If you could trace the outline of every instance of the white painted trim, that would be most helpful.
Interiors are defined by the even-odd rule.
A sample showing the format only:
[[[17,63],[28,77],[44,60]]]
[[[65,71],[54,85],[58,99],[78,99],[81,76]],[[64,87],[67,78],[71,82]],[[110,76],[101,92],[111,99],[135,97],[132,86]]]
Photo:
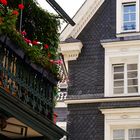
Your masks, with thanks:
[[[139,47],[140,49],[140,40],[132,40],[130,41],[119,41],[113,42],[101,43],[102,45],[105,49],[110,47],[114,47],[112,48],[116,47],[118,48],[119,47],[133,47],[131,46]]]
[[[96,99],[87,99],[73,100],[65,100],[64,102],[67,104],[81,104],[92,103],[96,103],[109,102],[124,101],[135,101],[140,100],[140,99],[139,95],[138,97],[125,97],[121,98],[123,97],[110,98]]]
[[[102,5],[105,0],[86,0],[82,7],[79,10],[73,18],[73,19],[76,24],[75,26],[68,25],[62,32],[60,36],[60,40],[63,41],[67,38],[70,37],[76,38],[83,29],[87,24],[93,16],[97,11],[101,5]]]
[[[140,89],[138,93],[126,95],[125,94],[119,95],[115,95],[114,96],[112,88],[113,88],[112,82],[113,84],[112,71],[112,64],[125,63],[131,62],[133,63],[137,63],[138,65],[138,72],[140,69],[139,64],[140,66],[140,60],[139,56],[140,52],[140,40],[132,40],[130,41],[122,41],[112,42],[102,43],[102,44],[105,49],[105,69],[104,74],[105,72],[104,84],[105,82],[104,91],[105,91],[104,93],[105,97],[120,96],[133,96],[140,95]],[[138,86],[140,82],[138,78]]]
[[[133,33],[129,33],[117,34],[116,37],[122,37],[135,36],[140,35],[140,32],[131,32]]]
[[[100,110],[105,117],[104,118],[105,129],[104,130],[104,140],[112,140],[112,135],[113,129],[122,129],[126,130],[127,129],[131,129],[140,128],[140,107],[134,107],[132,108],[123,108],[107,109],[100,109]],[[129,138],[124,139],[126,140]]]
[[[67,122],[56,122],[56,125],[60,127],[61,128],[66,131],[67,127]],[[64,136],[64,137],[59,140],[66,140],[66,136]]]
[[[67,108],[67,104],[64,102],[57,102],[55,108]]]
[[[72,43],[63,43],[58,46],[60,47],[62,54],[64,55],[64,59],[67,63],[67,61],[76,60],[81,52],[81,50],[83,46],[84,45],[80,42],[74,42]],[[67,68],[69,67],[67,66],[66,66]]]
[[[61,128],[66,131],[67,122],[56,122],[57,125]]]
[[[123,3],[136,3],[136,30],[132,30],[132,32],[138,32],[140,31],[140,24],[139,26],[140,22],[139,20],[140,20],[139,16],[140,14],[139,13],[140,9],[140,5],[138,4],[140,4],[139,0],[117,0],[116,3],[117,8],[116,9],[116,34],[125,33],[125,34],[121,34],[121,36],[122,36],[128,33],[129,34],[134,35],[133,33],[131,34],[131,31],[130,30],[126,31],[124,31],[122,30],[123,20],[123,16],[122,18],[123,14]]]
[[[125,113],[131,113],[129,112],[134,113],[138,113],[139,112],[140,114],[140,107],[136,107],[132,108],[121,108],[107,109],[101,109],[99,110],[103,113],[101,114],[112,114]]]

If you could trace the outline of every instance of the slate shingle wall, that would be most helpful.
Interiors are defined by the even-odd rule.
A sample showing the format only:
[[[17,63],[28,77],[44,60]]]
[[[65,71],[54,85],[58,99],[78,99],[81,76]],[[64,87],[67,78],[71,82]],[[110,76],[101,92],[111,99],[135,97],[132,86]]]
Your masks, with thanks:
[[[85,104],[81,104],[69,105],[68,108],[69,113],[68,118],[68,124],[67,129],[70,135],[69,139],[67,140],[104,140],[104,115],[101,113],[100,108],[127,108],[136,107],[140,107],[140,101],[131,101],[127,102],[117,102],[103,103]]]
[[[85,105],[79,104],[81,105],[70,105],[69,108],[70,114],[68,116],[68,127],[67,129],[70,135],[69,140],[103,140],[104,124],[103,119],[104,121],[104,117],[98,109],[98,104],[83,104]]]
[[[104,50],[100,43],[100,40],[108,39],[112,39],[115,38],[116,32],[116,0],[105,0],[104,4],[103,4],[95,15],[90,21],[80,34],[77,39],[81,40],[83,44],[82,52],[81,53],[77,60],[78,61],[73,61],[69,62],[69,76],[70,80],[68,92],[69,97],[72,97],[72,95],[77,95],[79,99],[81,97],[79,96],[88,95],[86,96],[92,95],[89,97],[95,98],[99,97],[99,98],[103,97],[104,91]],[[67,129],[70,135],[69,140],[104,140],[104,117],[101,113],[99,109],[99,107],[104,107],[117,106],[116,104],[109,104],[105,103],[103,104],[86,104],[72,105],[68,105],[68,112],[69,112],[67,120],[68,120],[67,125]],[[117,105],[119,106],[120,104]]]
[[[81,40],[84,46],[80,55],[76,61],[71,61],[69,64],[69,76],[70,80],[68,94],[70,99],[77,99],[84,98],[82,99],[91,98],[104,98],[104,50],[100,43],[100,40],[111,39],[115,39],[116,31],[116,0],[105,0],[104,4],[100,8],[94,17],[90,21],[84,29],[80,34],[77,39]],[[70,135],[69,140],[104,140],[104,115],[102,115],[99,109],[102,108],[121,108],[136,107],[140,107],[140,101],[134,101],[132,102],[118,102],[100,103],[82,104],[68,105],[68,111],[69,113],[67,118],[68,122],[67,129]],[[128,39],[134,39],[134,38],[128,37]]]
[[[82,41],[83,45],[82,51],[77,61],[73,61],[69,62],[69,76],[70,80],[69,87],[69,95],[77,95],[88,94],[92,94],[96,96],[103,96],[104,90],[104,50],[100,43],[100,40],[114,38],[116,30],[115,28],[116,20],[115,16],[116,12],[115,5],[115,0],[106,0],[105,2],[100,8],[96,14],[91,20],[77,38]]]

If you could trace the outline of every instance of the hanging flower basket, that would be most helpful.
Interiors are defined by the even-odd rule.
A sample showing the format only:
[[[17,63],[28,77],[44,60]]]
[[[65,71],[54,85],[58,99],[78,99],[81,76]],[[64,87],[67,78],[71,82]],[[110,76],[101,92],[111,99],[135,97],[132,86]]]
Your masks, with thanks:
[[[18,4],[17,5],[13,5],[11,3],[10,7],[12,6],[11,10],[8,6],[8,4],[12,1],[8,0],[1,0],[0,3],[0,35],[6,35],[10,38],[24,51],[25,55],[29,58],[31,62],[36,64],[50,71],[58,77],[59,77],[59,73],[60,71],[59,66],[62,65],[62,61],[60,57],[61,54],[57,53],[58,43],[59,37],[58,36],[57,29],[59,25],[58,20],[52,15],[47,13],[47,14],[41,9],[38,8],[35,3],[31,0],[30,3],[26,1],[24,1],[25,5],[19,3],[19,0],[15,0],[14,3]],[[38,19],[38,22],[42,21],[43,19],[44,18],[40,19],[40,15],[33,13],[31,19],[26,18],[25,14],[23,14],[23,25],[26,30],[27,28],[27,33],[24,29],[22,32],[18,32],[17,27],[19,20],[21,16],[20,14],[20,10],[27,14],[30,13],[31,16],[31,10],[29,13],[30,8],[33,12],[41,13],[40,14],[42,13],[42,16],[47,17],[47,24],[45,20],[44,22],[44,26],[47,25],[48,27],[48,31],[46,34],[46,39],[44,39],[45,34],[44,34],[43,30],[45,30],[45,29],[36,23],[35,19]],[[30,32],[29,28],[25,27],[30,23],[32,23],[31,27],[36,26],[34,30],[34,32]],[[42,41],[38,40],[41,39],[41,35],[36,34],[40,32],[43,36],[42,35],[43,40]],[[43,28],[42,32],[38,29],[36,28]],[[14,10],[13,8],[17,7]],[[41,24],[43,23],[38,23]],[[36,38],[38,37],[39,39]]]

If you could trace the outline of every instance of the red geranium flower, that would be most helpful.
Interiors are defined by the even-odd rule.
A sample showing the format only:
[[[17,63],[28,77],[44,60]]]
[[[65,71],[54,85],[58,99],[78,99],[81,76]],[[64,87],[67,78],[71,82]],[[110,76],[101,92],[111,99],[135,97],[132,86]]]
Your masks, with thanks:
[[[0,4],[1,3],[6,6],[7,4],[7,0],[0,0]]]
[[[27,33],[24,31],[23,31],[20,33],[24,36],[26,36]]]
[[[47,50],[49,47],[46,43],[44,46]]]
[[[55,63],[58,64],[63,64],[63,61],[61,60],[56,60]]]
[[[12,14],[17,16],[18,14],[19,16],[19,12],[17,10],[13,10]]]
[[[24,38],[25,42],[29,44],[30,42],[31,44],[31,40],[30,40],[26,38]]]
[[[34,45],[38,45],[39,44],[38,41],[35,40],[31,43]]]
[[[23,10],[24,9],[24,5],[23,4],[19,4],[18,7],[19,9]]]

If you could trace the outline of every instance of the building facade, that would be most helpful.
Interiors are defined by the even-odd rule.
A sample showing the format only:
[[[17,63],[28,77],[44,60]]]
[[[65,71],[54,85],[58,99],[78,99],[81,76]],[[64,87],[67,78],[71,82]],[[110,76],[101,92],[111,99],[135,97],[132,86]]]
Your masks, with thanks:
[[[69,56],[74,57],[74,49],[76,48],[73,40],[78,40],[83,46],[78,48],[77,54],[75,59],[68,59],[68,69],[69,73],[68,94],[66,101],[68,111],[67,122],[67,129],[70,135],[68,139],[72,140],[140,140],[140,90],[140,76],[139,72],[140,66],[140,17],[139,13],[140,5],[139,0],[87,0],[82,6],[73,18],[76,23],[76,27],[67,26],[60,36],[63,43],[59,45],[63,48],[65,43],[65,49],[61,51],[64,52],[64,57],[67,58],[69,51]],[[67,49],[72,44],[71,50]],[[71,40],[69,43],[68,40]]]

